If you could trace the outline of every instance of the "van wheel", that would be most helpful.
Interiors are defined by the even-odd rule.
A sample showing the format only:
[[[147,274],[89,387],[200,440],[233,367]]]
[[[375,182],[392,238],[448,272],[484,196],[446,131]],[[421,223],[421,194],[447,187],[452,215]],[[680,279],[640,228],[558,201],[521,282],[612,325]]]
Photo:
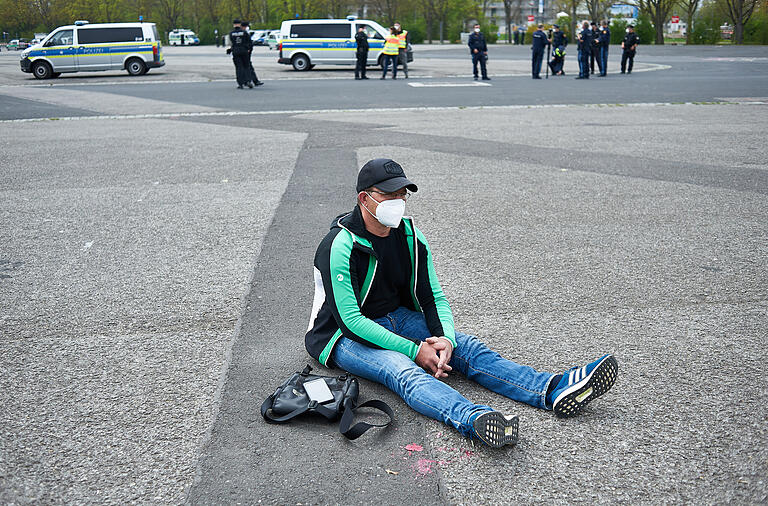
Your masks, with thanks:
[[[129,74],[133,76],[137,76],[145,74],[147,70],[145,63],[139,58],[131,58],[125,63],[125,68]]]
[[[384,59],[383,55],[379,55],[378,62],[379,67],[383,70],[384,66]]]
[[[48,79],[52,77],[53,73],[51,66],[46,62],[42,61],[38,61],[33,64],[32,68],[32,72],[36,79]]]
[[[310,69],[310,63],[309,58],[305,55],[301,54],[293,57],[292,61],[292,65],[295,70],[300,71],[305,71]]]

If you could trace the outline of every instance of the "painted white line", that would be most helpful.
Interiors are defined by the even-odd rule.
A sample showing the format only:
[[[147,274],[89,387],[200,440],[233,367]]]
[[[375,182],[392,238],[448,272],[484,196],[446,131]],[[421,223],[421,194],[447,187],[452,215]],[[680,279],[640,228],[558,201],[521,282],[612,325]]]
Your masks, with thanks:
[[[247,111],[224,111],[200,112],[143,114],[135,115],[105,115],[62,117],[35,118],[0,120],[0,124],[5,123],[20,123],[50,121],[109,120],[154,119],[176,119],[192,117],[223,117],[246,116],[279,115],[319,114],[340,113],[368,113],[444,111],[483,110],[510,110],[533,109],[574,108],[618,108],[678,106],[685,105],[768,105],[768,101],[719,101],[703,102],[688,102],[624,103],[580,104],[541,104],[519,105],[483,106],[446,106],[424,107],[378,108],[354,109],[319,109],[297,110]]]
[[[467,83],[448,83],[442,82],[430,83],[412,82],[407,84],[412,87],[419,88],[447,87],[465,87],[488,86],[493,86],[488,83],[473,82]]]
[[[190,84],[218,82],[225,82],[234,83],[234,78],[223,78],[221,79],[162,80],[146,80],[86,82],[76,82],[70,83],[59,81],[55,83],[15,84],[0,85],[0,89],[5,88],[30,87],[41,88],[68,87],[107,86],[134,85],[171,84]],[[353,80],[352,76],[302,77],[281,77],[266,79],[265,82],[270,83],[286,81]],[[433,75],[411,75],[410,79],[437,79],[460,78],[472,79],[472,74],[450,74],[437,77]],[[670,65],[646,63],[644,67],[633,67],[633,73],[637,73],[671,69]],[[530,72],[525,71],[518,73],[493,73],[489,74],[492,78],[513,77],[530,77]],[[609,71],[608,74],[619,74],[619,71]],[[115,78],[124,78],[124,76],[115,76]]]

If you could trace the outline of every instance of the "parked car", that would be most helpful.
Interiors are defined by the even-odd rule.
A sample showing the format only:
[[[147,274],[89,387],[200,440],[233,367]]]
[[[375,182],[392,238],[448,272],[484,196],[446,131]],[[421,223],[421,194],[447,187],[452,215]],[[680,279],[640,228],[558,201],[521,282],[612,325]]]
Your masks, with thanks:
[[[254,45],[265,45],[265,38],[268,33],[268,30],[255,30],[251,32],[251,39]]]
[[[26,49],[30,46],[29,42],[24,39],[12,39],[7,45],[7,50],[22,50]]]
[[[276,50],[280,39],[279,38],[279,32],[277,33],[270,33],[268,36],[266,44],[268,45],[270,50]]]

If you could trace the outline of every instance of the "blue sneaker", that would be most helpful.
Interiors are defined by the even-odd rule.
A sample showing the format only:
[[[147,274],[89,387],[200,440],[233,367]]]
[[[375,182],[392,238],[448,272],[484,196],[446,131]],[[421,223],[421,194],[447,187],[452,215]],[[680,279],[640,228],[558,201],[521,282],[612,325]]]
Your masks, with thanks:
[[[485,444],[494,448],[499,448],[508,444],[516,444],[518,440],[518,428],[519,420],[517,416],[511,415],[505,415],[496,411],[490,411],[480,414],[472,423],[475,435]]]
[[[608,354],[595,361],[583,367],[575,367],[563,373],[563,377],[550,395],[553,410],[557,416],[563,418],[577,415],[588,403],[607,392],[614,385],[619,367],[616,360],[612,355]]]

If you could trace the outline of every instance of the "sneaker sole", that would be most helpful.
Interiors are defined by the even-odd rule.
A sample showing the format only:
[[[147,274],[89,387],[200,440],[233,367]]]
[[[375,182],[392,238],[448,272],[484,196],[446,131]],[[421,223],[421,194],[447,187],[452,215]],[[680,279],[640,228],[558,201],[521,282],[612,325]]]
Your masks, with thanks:
[[[517,416],[506,417],[500,413],[495,411],[483,413],[474,420],[473,425],[476,436],[485,444],[493,448],[498,448],[510,444],[516,444],[518,440],[518,432],[519,420]]]
[[[554,403],[553,410],[556,416],[562,418],[572,417],[580,413],[583,408],[593,400],[604,394],[612,387],[616,380],[618,371],[618,364],[616,360],[613,356],[608,356],[599,364],[585,380],[574,385],[563,393]]]

